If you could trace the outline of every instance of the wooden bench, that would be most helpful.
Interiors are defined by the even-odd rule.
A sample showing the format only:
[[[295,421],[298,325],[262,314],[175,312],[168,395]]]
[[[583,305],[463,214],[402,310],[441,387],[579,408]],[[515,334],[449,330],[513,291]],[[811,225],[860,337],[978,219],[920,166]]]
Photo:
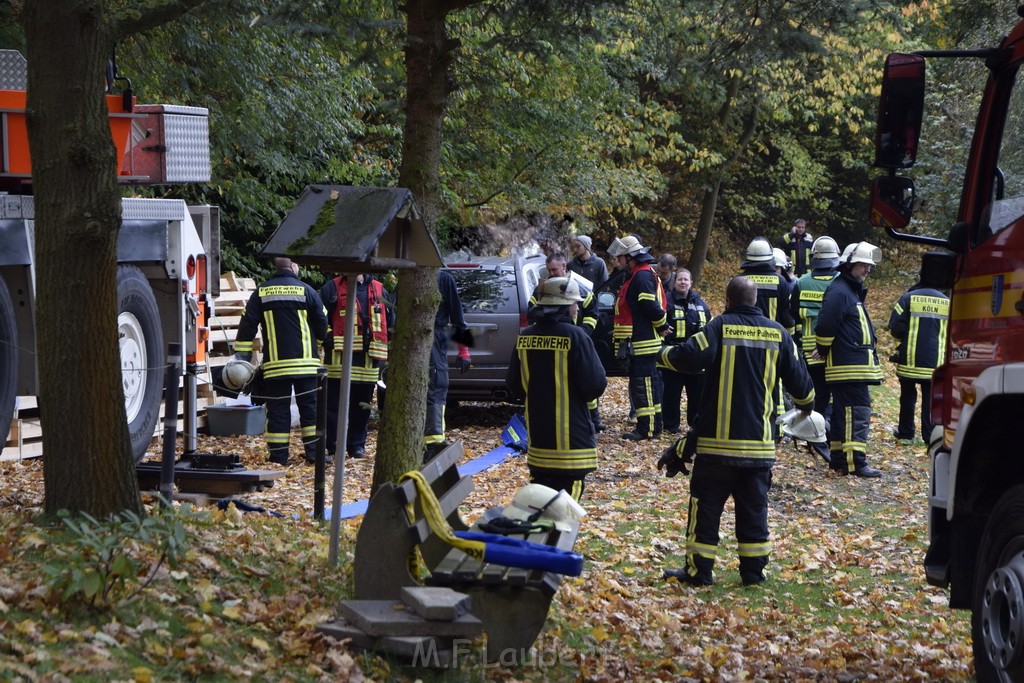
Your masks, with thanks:
[[[562,580],[562,575],[540,570],[514,568],[477,561],[449,545],[435,535],[424,517],[414,482],[406,481],[399,485],[385,484],[375,494],[369,504],[358,533],[354,561],[356,599],[397,599],[403,586],[428,585],[447,586],[471,596],[471,612],[483,622],[487,638],[487,661],[525,661],[531,647],[545,624],[552,599]],[[458,507],[473,489],[472,478],[459,475],[456,465],[463,452],[461,442],[455,442],[422,467],[422,471],[439,502],[444,515],[455,532],[469,529],[459,514]],[[571,550],[578,534],[578,524],[568,531],[551,530],[529,535],[528,540],[565,550]],[[410,574],[408,558],[418,545],[429,575],[422,578]],[[410,501],[415,507],[415,521],[410,523],[405,509]]]

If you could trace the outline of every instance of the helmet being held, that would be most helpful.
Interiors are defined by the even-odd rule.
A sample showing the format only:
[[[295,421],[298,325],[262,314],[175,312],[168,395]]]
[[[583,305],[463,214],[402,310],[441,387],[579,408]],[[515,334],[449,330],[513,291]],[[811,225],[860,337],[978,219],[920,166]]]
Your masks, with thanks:
[[[221,377],[221,380],[225,388],[236,393],[242,392],[251,381],[255,373],[255,368],[250,362],[237,358],[233,358],[224,366]]]
[[[821,443],[826,441],[826,427],[824,417],[816,411],[807,414],[798,409],[793,409],[779,417],[777,421],[784,435],[813,443]]]
[[[626,256],[633,257],[650,251],[650,248],[644,247],[636,237],[631,235],[621,238],[615,238],[609,246],[608,251],[609,254],[616,257],[621,256]]]
[[[750,262],[772,262],[775,258],[773,248],[769,241],[761,236],[751,241],[748,246],[745,253],[745,261]]]
[[[880,263],[882,256],[880,248],[869,243],[865,242],[857,242],[849,245],[845,248],[840,259],[841,263],[851,264],[860,263],[876,266]]]
[[[518,491],[509,505],[505,507],[502,514],[509,519],[535,522],[539,520],[548,520],[554,523],[556,529],[563,531],[571,530],[572,526],[586,515],[586,511],[564,490],[558,491],[540,484],[528,484]]]
[[[546,279],[541,285],[537,304],[543,306],[562,306],[583,301],[578,283],[568,277],[556,277]]]

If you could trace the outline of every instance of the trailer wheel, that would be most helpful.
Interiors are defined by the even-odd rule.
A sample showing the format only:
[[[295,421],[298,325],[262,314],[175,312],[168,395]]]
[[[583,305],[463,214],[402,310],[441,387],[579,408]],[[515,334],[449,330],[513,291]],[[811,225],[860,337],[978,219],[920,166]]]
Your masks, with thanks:
[[[117,274],[118,314],[118,331],[124,393],[129,434],[136,464],[142,459],[154,435],[161,403],[165,356],[159,312],[151,286],[140,270],[133,266],[119,266]]]
[[[1,452],[8,436],[15,406],[18,367],[18,351],[14,318],[14,307],[5,280],[0,276],[0,450]]]
[[[1017,486],[1006,492],[998,501],[986,525],[979,551],[972,612],[972,630],[976,677],[979,682],[1008,682],[1024,680],[1024,486]]]

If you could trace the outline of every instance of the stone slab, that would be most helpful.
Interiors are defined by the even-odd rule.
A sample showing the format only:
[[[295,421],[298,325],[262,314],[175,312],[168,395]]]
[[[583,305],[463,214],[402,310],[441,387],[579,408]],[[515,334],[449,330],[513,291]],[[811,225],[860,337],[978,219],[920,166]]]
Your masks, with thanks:
[[[350,640],[352,645],[358,648],[371,650],[376,648],[378,638],[369,635],[360,629],[344,620],[339,619],[334,621],[321,624],[316,627],[316,631],[331,636],[340,640]]]
[[[454,620],[470,611],[471,600],[469,596],[446,587],[422,586],[415,587],[403,587],[401,597],[403,603],[424,619],[434,621],[449,621]]]
[[[341,617],[370,636],[424,636],[447,637],[474,637],[483,633],[483,623],[472,614],[464,614],[451,621],[430,621],[421,617],[401,603],[391,600],[342,600],[340,604]]]

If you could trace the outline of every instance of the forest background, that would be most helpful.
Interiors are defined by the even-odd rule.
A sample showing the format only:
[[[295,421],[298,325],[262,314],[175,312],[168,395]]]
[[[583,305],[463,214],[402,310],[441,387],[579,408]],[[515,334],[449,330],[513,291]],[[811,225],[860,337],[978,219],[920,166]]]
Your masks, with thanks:
[[[763,234],[774,240],[799,216],[809,220],[809,233],[833,235],[839,242],[871,237],[867,207],[877,95],[884,56],[889,52],[988,45],[1012,26],[1015,2],[1001,1],[843,2],[708,0],[664,3],[641,0],[580,4],[537,0],[475,3],[448,16],[449,37],[455,42],[440,172],[443,202],[435,226],[444,249],[496,250],[482,241],[497,224],[559,229],[572,218],[577,231],[592,235],[599,249],[618,233],[634,232],[659,252],[673,252],[699,271],[708,242],[712,259],[726,246]],[[396,3],[375,1],[247,0],[202,6],[169,25],[128,38],[117,47],[117,63],[141,100],[209,107],[214,179],[209,185],[172,188],[171,195],[222,207],[223,269],[260,277],[269,267],[255,256],[307,183],[395,186],[402,154],[405,22]],[[983,66],[939,61],[931,64],[928,119],[937,140],[923,148],[915,178],[928,202],[917,215],[914,231],[944,236],[952,223]],[[23,49],[21,31],[1,20],[0,46]],[[15,10],[0,2],[0,20]]]

